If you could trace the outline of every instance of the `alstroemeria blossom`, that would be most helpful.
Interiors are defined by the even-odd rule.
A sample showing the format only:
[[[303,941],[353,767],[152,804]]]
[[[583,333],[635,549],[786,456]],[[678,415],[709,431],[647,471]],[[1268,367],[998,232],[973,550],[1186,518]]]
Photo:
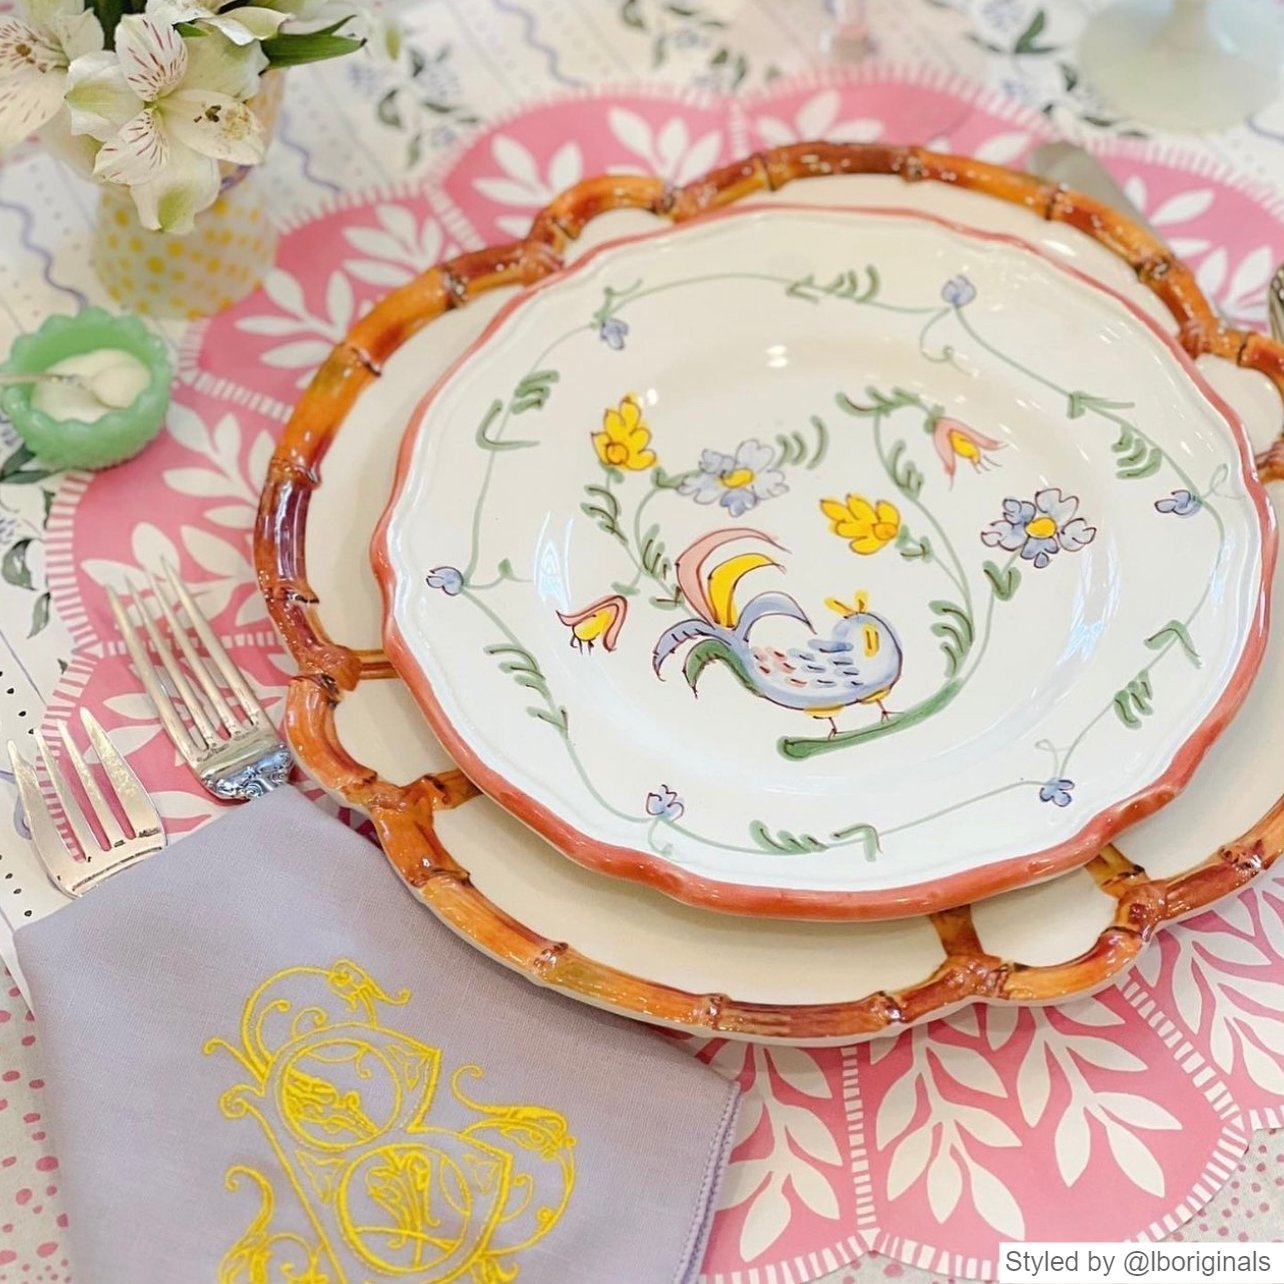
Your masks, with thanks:
[[[14,145],[53,120],[62,109],[69,65],[76,58],[103,50],[103,32],[93,11],[86,11],[82,0],[28,0],[24,14],[0,14],[0,148]]]
[[[92,54],[76,60],[69,69],[66,101],[71,112],[73,132],[90,135],[102,143],[93,168],[96,178],[129,186],[144,227],[179,233],[190,231],[195,215],[216,201],[220,187],[219,161],[254,165],[263,159],[266,142],[260,122],[244,101],[253,95],[266,60],[257,44],[237,46],[218,31],[185,39],[171,26],[150,15],[126,15],[116,28],[115,53]]]
[[[291,15],[270,6],[246,5],[222,12],[232,0],[147,0],[145,14],[172,26],[180,22],[191,23],[219,32],[236,45],[241,46],[272,37]]]

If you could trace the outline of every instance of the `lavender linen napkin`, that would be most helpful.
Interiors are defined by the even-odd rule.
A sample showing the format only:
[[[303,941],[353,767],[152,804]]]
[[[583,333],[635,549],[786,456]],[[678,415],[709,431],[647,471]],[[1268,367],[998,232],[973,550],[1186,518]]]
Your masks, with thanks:
[[[732,1129],[738,1090],[682,1051],[641,1027],[537,989],[464,945],[413,900],[375,848],[289,788],[236,810],[17,935],[38,1018],[77,1280],[90,1284],[373,1284],[394,1279],[422,1284],[671,1284],[696,1278]]]

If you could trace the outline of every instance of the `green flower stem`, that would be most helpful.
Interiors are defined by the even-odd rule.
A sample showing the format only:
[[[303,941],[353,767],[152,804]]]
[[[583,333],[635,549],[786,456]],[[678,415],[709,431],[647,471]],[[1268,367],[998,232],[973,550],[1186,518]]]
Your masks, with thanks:
[[[529,584],[533,582],[531,579],[514,575],[510,573],[506,574],[501,571],[491,580],[481,583],[471,583],[466,586],[474,592],[490,590],[505,582],[509,582],[521,584]]]
[[[1127,428],[1152,449],[1159,453],[1187,490],[1197,494],[1199,489],[1178,461],[1115,409],[1088,401],[1083,409],[1120,428]],[[961,308],[954,308],[954,312],[962,328],[978,345],[1001,361],[1069,400],[1072,392],[1054,381],[1035,372],[994,346],[977,331]],[[1195,605],[1182,621],[1187,630],[1207,602],[1225,554],[1226,535],[1224,522],[1215,506],[1202,501],[1201,511],[1207,512],[1216,525],[1218,534],[1218,552],[1213,568]],[[1091,731],[1114,707],[1113,698],[1086,725],[1060,756],[1053,774],[1058,777],[1064,775],[1074,754]],[[1176,636],[1171,637],[1137,673],[1133,679],[1147,677],[1176,644]]]
[[[554,701],[550,692],[532,688],[533,694],[543,702],[548,718],[542,719],[557,732],[562,740],[572,764],[587,790],[602,808],[617,818],[633,824],[645,823],[652,818],[645,815],[634,815],[622,811],[607,800],[596,787],[579,755],[568,728],[566,711]],[[527,654],[531,654],[501,617],[471,590],[465,587],[460,595],[482,612],[511,646]]]
[[[886,837],[909,830],[927,822],[938,819],[968,805],[1002,795],[1015,790],[1040,788],[1042,782],[1022,780],[998,787],[952,805],[900,825],[881,831],[882,836]]]
[[[488,455],[481,487],[476,501],[471,528],[471,551],[467,565],[463,572],[465,583],[472,579],[480,557],[480,538],[482,515],[493,477],[499,451],[491,450]],[[544,368],[547,358],[563,343],[592,326],[579,325],[573,328],[552,341],[534,360],[526,373],[525,378]],[[491,442],[501,443],[513,413],[511,397],[505,404],[499,424],[489,435]]]
[[[826,737],[782,737],[778,743],[779,750],[785,757],[800,760],[883,737],[893,732],[921,723],[951,703],[970,679],[988,645],[995,599],[992,595],[986,617],[985,630],[978,646],[974,648],[967,671],[946,681],[937,691],[909,709],[891,715],[875,724]],[[973,601],[962,564],[953,545],[935,517],[917,498],[902,492],[934,530],[941,546],[948,552],[953,568],[942,561],[942,568],[963,597],[969,621],[973,618]],[[889,476],[895,481],[895,475],[882,438],[883,413],[872,415],[874,440],[878,456]],[[930,413],[924,402],[907,393],[902,404],[913,404]]]
[[[830,299],[899,314],[928,317],[920,333],[920,350],[924,356],[927,335],[951,314],[979,347],[1029,378],[1070,400],[1071,392],[996,349],[978,333],[959,307],[900,307],[857,295],[827,293],[825,288],[766,273],[722,273],[642,289],[639,284],[622,293],[611,293],[588,327],[580,326],[555,339],[533,363],[527,377],[542,368],[557,347],[585,329],[593,330],[637,299],[698,283],[741,279],[778,285],[801,300],[817,303]],[[823,740],[797,738],[780,741],[785,756],[801,759],[835,748],[881,737],[893,731],[922,721],[954,699],[983,662],[992,634],[997,595],[989,597],[983,627],[962,671],[921,703],[874,726]],[[647,841],[656,851],[660,819],[623,812],[608,802],[594,786],[570,736],[565,711],[555,704],[541,673],[524,668],[519,658],[516,671],[522,678],[537,677],[542,685],[534,689],[544,708],[529,711],[557,729],[579,778],[595,801],[612,815],[631,824],[647,824]],[[949,557],[942,567],[959,591],[970,623],[974,617],[973,597],[961,561],[938,521],[914,496],[902,491],[935,533]],[[875,439],[881,462],[894,481],[896,475],[882,442],[882,419],[900,406],[916,406],[930,420],[942,411],[916,394],[897,389],[894,401],[863,409],[865,416],[874,418]],[[1038,782],[1020,779],[883,831],[882,837],[905,832],[980,801],[1016,790],[1040,788]],[[1192,493],[1199,493],[1180,465],[1118,413],[1118,407],[1085,400],[1082,409],[1128,430],[1158,452]],[[647,573],[642,558],[644,511],[662,488],[652,478],[651,487],[632,515],[632,542],[624,544],[637,573],[630,587],[636,587]],[[502,572],[496,580],[465,588],[463,595],[484,613],[514,649],[530,656],[504,621],[476,595],[507,578]],[[804,835],[812,850],[869,844],[869,827],[863,824],[834,829],[825,843]],[[725,842],[700,835],[678,822],[663,822],[672,832],[721,851],[762,855],[762,844]],[[492,479],[496,452],[491,452],[474,516],[472,554],[465,577],[466,583],[475,571],[479,553],[481,515]],[[1225,526],[1214,506],[1203,504],[1216,524],[1221,542],[1213,577],[1183,624],[1186,628],[1207,602],[1225,547]],[[1114,705],[1107,705],[1064,752],[1040,742],[1054,757],[1054,775],[1061,775],[1084,737]],[[1178,642],[1174,631],[1137,676],[1145,677]],[[501,443],[512,413],[511,398],[496,429],[488,434],[490,442]],[[1018,560],[1014,553],[1002,569],[1009,570]],[[1216,494],[1216,480],[1205,493]],[[618,479],[607,476],[607,489]],[[948,344],[941,352],[953,355]]]
[[[802,760],[856,744],[871,741],[922,722],[946,707],[963,689],[964,679],[956,678],[948,681],[929,697],[908,709],[891,715],[874,724],[828,737],[782,737],[778,742],[778,748],[782,755],[793,760]]]
[[[649,504],[661,491],[652,478],[651,488],[635,508],[632,526],[633,532],[633,546],[629,551],[636,567],[634,578],[630,582],[630,587],[637,587],[644,574],[667,593],[672,592],[672,586],[647,570],[642,560],[643,538],[641,523],[642,515]]]
[[[1182,622],[1187,631],[1208,600],[1224,555],[1226,542],[1224,523],[1216,509],[1206,504],[1204,508],[1213,519],[1218,529],[1218,552],[1211,575],[1205,580],[1203,590],[1195,605]],[[1064,752],[1055,774],[1061,777],[1068,769],[1070,760],[1088,734],[1114,707],[1113,699],[1096,714]],[[1134,679],[1149,676],[1156,666],[1179,643],[1176,634],[1170,634],[1166,643],[1156,651],[1154,657],[1138,670]]]
[[[953,309],[948,305],[937,309],[924,325],[920,331],[918,344],[920,353],[924,358],[937,364],[947,363],[955,365],[955,352],[952,346],[948,344],[943,345],[938,354],[934,355],[927,351],[927,338],[930,332],[944,319],[950,315]]]
[[[992,344],[977,332],[968,319],[963,307],[955,306],[951,310],[964,331],[983,349],[1010,367],[1024,374],[1035,382],[1055,392],[1068,399],[1070,394],[1068,390],[1005,353]]]
[[[593,315],[593,325],[599,329],[622,308],[627,301],[642,288],[643,281],[640,277],[633,285],[622,290],[617,290],[610,286],[604,287],[604,301],[602,305]]]
[[[960,559],[951,541],[933,513],[915,496],[902,492],[906,498],[928,523],[947,552],[952,566],[941,564],[961,595],[970,621],[973,616],[973,602],[970,588]],[[881,413],[873,416],[873,433],[876,450],[882,463],[890,478],[895,482],[895,475],[882,438],[882,424],[884,417]],[[916,403],[927,413],[932,413],[921,401]]]
[[[732,280],[757,281],[773,284],[789,289],[799,284],[796,279],[777,274],[749,272],[732,272],[707,274],[613,295],[609,311],[605,306],[596,313],[594,319],[597,326],[639,300],[675,289],[701,284]],[[940,305],[913,307],[889,304],[876,299],[851,298],[838,300],[860,306],[903,315],[927,315],[941,312]],[[823,302],[827,296],[823,295],[815,298],[801,295],[794,296],[815,303]]]
[[[986,609],[984,625],[978,645],[973,649],[966,672],[960,677],[960,682],[966,683],[978,669],[988,647],[992,632],[992,623],[996,604],[999,600],[997,594],[992,593]],[[1019,554],[1013,552],[1000,569],[1005,572],[1017,562]]]
[[[964,331],[983,349],[1004,363],[1069,401],[1072,394],[1071,390],[1044,376],[1039,374],[994,346],[978,332],[967,317],[963,308],[955,307],[953,311]],[[1158,451],[1183,483],[1184,487],[1196,494],[1199,489],[1178,462],[1130,421],[1113,409],[1089,403],[1084,409],[1121,428],[1127,428],[1133,432],[1150,447]]]
[[[651,850],[660,855],[669,856],[672,852],[672,845],[659,843],[656,836],[658,829],[662,824],[666,823],[662,817],[656,817],[648,827],[646,833],[646,841]]]

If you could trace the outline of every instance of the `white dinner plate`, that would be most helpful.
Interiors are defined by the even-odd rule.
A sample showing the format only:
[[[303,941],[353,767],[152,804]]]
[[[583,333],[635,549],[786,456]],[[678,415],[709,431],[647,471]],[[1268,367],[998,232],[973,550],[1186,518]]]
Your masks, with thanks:
[[[788,1010],[849,1003],[923,983],[946,959],[941,940],[926,917],[874,923],[833,923],[744,918],[694,909],[648,889],[601,877],[566,859],[484,796],[436,815],[436,831],[488,902],[544,939],[562,942],[603,966],[691,994],[732,994],[740,1001]],[[440,376],[484,330],[515,290],[494,290],[410,338],[385,364],[381,378],[362,394],[325,455],[322,484],[313,492],[306,538],[308,572],[327,634],[351,648],[379,647],[383,609],[366,550],[394,478],[398,442],[426,381]],[[1279,764],[1260,750],[1284,717],[1284,637],[1269,639],[1266,655],[1245,707],[1176,802],[1122,834],[1115,845],[1156,879],[1172,878],[1193,867],[1268,811],[1280,794]],[[815,206],[861,204],[919,208],[969,225],[1018,234],[1109,285],[1171,332],[1169,314],[1118,257],[1073,229],[979,194],[938,184],[906,185],[900,178],[865,175],[825,178],[760,199],[766,205],[805,199]],[[1024,966],[1062,965],[1092,947],[1114,916],[1117,902],[1082,868],[1037,885],[994,897],[972,907],[971,921],[986,952]],[[389,781],[403,784],[454,766],[402,682],[364,681],[336,707],[336,732],[352,756]],[[1279,430],[1279,398],[1263,376],[1205,357],[1199,368],[1240,413],[1257,451],[1269,447]],[[595,219],[566,253],[573,260],[611,239],[657,227],[657,218],[621,210]],[[834,1040],[848,1044],[856,1037],[846,1030]]]
[[[475,783],[576,861],[710,908],[797,917],[894,917],[967,902],[1071,868],[1178,792],[1245,696],[1263,649],[1275,528],[1241,423],[1170,337],[1135,306],[1021,241],[908,212],[798,208],[729,210],[677,228],[603,247],[511,303],[427,396],[406,433],[395,493],[373,547],[388,599],[386,646],[438,735]]]

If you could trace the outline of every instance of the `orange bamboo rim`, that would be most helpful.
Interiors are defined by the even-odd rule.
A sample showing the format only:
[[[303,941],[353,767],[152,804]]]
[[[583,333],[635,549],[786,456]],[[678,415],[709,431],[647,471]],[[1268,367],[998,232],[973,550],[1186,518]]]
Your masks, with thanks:
[[[335,347],[296,406],[270,464],[255,528],[255,563],[268,610],[300,669],[287,688],[285,731],[302,763],[320,784],[370,816],[385,852],[400,877],[435,914],[486,952],[541,984],[642,1019],[724,1035],[801,1042],[857,1038],[921,1020],[970,999],[1022,1003],[1067,999],[1098,987],[1127,967],[1158,928],[1244,887],[1284,852],[1284,796],[1248,831],[1176,877],[1155,880],[1108,845],[1085,868],[1117,905],[1113,920],[1085,953],[1058,964],[1030,966],[986,952],[967,905],[930,916],[946,958],[928,977],[903,989],[830,1004],[784,1005],[743,1002],[724,994],[688,992],[625,973],[531,931],[484,897],[435,831],[435,812],[462,805],[479,792],[458,769],[426,776],[403,787],[386,781],[347,752],[336,730],[335,707],[362,682],[397,677],[383,651],[353,650],[329,638],[319,618],[317,597],[307,582],[305,548],[308,511],[327,450],[362,390],[378,379],[387,358],[423,326],[495,288],[529,285],[564,267],[564,252],[594,217],[617,208],[645,211],[677,223],[800,179],[841,174],[892,174],[907,182],[938,181],[1016,204],[1044,219],[1078,228],[1125,261],[1177,321],[1177,341],[1190,357],[1211,355],[1266,375],[1284,400],[1284,344],[1223,325],[1186,267],[1153,235],[1105,205],[1058,185],[983,162],[909,147],[816,142],[757,153],[677,189],[647,176],[605,176],[587,180],[564,192],[536,217],[525,240],[447,259],[387,296]],[[1284,480],[1284,441],[1278,441],[1256,459],[1262,481]]]

